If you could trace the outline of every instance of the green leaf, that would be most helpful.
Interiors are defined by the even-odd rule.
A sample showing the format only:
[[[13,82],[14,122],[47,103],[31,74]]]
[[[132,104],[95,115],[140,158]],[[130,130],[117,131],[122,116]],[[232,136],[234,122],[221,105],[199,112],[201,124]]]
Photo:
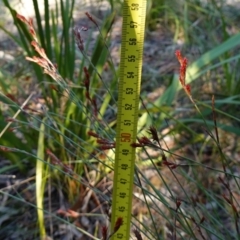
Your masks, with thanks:
[[[44,192],[46,181],[47,176],[47,172],[45,169],[45,165],[43,161],[39,160],[40,159],[44,160],[44,156],[45,146],[44,142],[45,130],[45,123],[46,119],[42,121],[40,128],[38,143],[36,163],[36,201],[37,209],[38,219],[40,234],[41,238],[46,236],[46,232],[44,224],[44,208],[43,204],[44,196]]]
[[[202,69],[208,65],[212,65],[212,62],[226,52],[231,50],[239,45],[240,45],[240,33],[231,37],[227,40],[213,49],[209,51],[204,54],[197,60],[193,63],[187,68],[186,77],[186,82],[189,83],[197,79],[200,75],[198,74]],[[203,70],[201,73],[202,74],[208,71],[208,68],[206,68],[204,72]]]

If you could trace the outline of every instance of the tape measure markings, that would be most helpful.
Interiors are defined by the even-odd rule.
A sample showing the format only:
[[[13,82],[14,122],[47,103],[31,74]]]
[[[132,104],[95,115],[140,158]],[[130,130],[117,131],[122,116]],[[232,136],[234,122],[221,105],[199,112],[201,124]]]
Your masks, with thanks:
[[[146,7],[146,0],[125,0],[123,4],[123,15],[122,38],[120,70],[120,77],[118,89],[118,108],[117,125],[116,148],[115,156],[114,179],[112,210],[111,221],[111,228],[113,231],[116,221],[119,217],[123,218],[123,224],[117,232],[111,239],[118,239],[129,240],[130,236],[130,228],[132,201],[135,153],[135,149],[130,144],[136,141],[137,130],[138,112],[140,90],[142,63],[142,58],[144,38]]]

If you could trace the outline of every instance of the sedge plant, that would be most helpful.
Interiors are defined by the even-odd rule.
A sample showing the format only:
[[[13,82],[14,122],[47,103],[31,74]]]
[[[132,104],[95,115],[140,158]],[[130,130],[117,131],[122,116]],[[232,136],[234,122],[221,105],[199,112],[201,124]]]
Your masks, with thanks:
[[[45,237],[46,233],[44,225],[43,210],[44,195],[50,175],[59,182],[64,181],[65,191],[70,202],[77,204],[79,200],[75,195],[80,195],[80,181],[71,179],[66,172],[72,173],[73,169],[80,177],[88,165],[98,173],[94,181],[98,182],[102,172],[109,172],[109,164],[100,171],[94,164],[96,162],[95,158],[104,144],[102,138],[97,144],[89,134],[93,128],[96,132],[105,132],[105,138],[111,138],[111,131],[104,121],[103,117],[109,102],[115,103],[112,99],[114,92],[104,91],[104,98],[96,92],[105,82],[100,83],[95,80],[100,76],[105,62],[108,57],[107,40],[115,13],[110,14],[101,27],[88,15],[89,22],[93,24],[101,34],[97,39],[91,60],[86,54],[77,73],[72,71],[75,67],[75,38],[79,48],[84,54],[87,50],[82,48],[81,32],[88,29],[73,27],[71,19],[74,1],[61,2],[60,6],[63,23],[63,31],[62,40],[58,42],[57,23],[58,15],[48,9],[46,0],[45,12],[49,17],[51,13],[52,18],[46,17],[47,27],[43,29],[41,17],[38,13],[38,1],[33,1],[37,17],[37,23],[40,30],[38,37],[33,27],[33,22],[19,15],[11,7],[6,0],[5,5],[9,8],[20,34],[21,38],[17,43],[24,48],[29,56],[33,55],[28,41],[32,39],[32,45],[40,57],[28,57],[29,60],[37,62],[39,66],[44,68],[44,72],[51,76],[54,82],[46,77],[38,66],[34,66],[35,78],[45,100],[45,105],[40,114],[30,107],[31,94],[21,107],[8,93],[2,95],[3,102],[9,104],[11,110],[17,112],[12,119],[4,120],[6,126],[1,133],[2,146],[8,146],[8,148],[1,147],[8,158],[13,160],[16,153],[22,159],[26,158],[33,167],[34,159],[38,159],[36,166],[36,206],[38,210],[38,216],[40,235]],[[21,130],[28,129],[22,145],[14,133],[9,135],[9,126],[14,127],[18,124]],[[57,60],[57,64],[52,64],[47,55],[54,56]],[[17,138],[11,144],[7,141],[8,136]],[[27,170],[26,165],[16,161],[21,167],[23,171]],[[116,84],[116,72],[113,83],[108,88],[114,88]],[[29,149],[24,147],[27,141],[31,142]],[[54,33],[53,39],[49,39],[50,31]],[[34,148],[38,149],[35,154],[31,154]],[[49,165],[54,166],[53,171],[49,169]],[[69,29],[73,33],[69,39]],[[40,44],[46,47],[44,51]],[[102,102],[101,109],[98,103]],[[71,84],[68,79],[73,79]],[[55,44],[51,46],[53,40]]]

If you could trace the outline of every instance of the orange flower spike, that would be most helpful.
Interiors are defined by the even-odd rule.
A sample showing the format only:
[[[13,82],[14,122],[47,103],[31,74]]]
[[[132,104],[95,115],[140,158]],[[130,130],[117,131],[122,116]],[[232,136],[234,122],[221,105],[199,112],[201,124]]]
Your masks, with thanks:
[[[184,89],[188,95],[191,95],[191,88],[189,84],[186,85],[186,73],[188,61],[187,58],[183,58],[180,51],[178,49],[175,53],[176,56],[180,64],[179,76],[179,80]]]
[[[88,135],[96,138],[101,138],[99,137],[101,136],[96,133],[92,131],[88,131],[87,133]]]
[[[123,218],[119,217],[116,222],[114,228],[114,233],[116,233],[123,224]]]
[[[180,51],[178,50],[176,50],[175,54],[180,64],[181,66],[182,64],[183,58]]]
[[[81,37],[81,33],[80,35],[81,30],[86,31],[87,31],[87,28],[83,27],[80,29],[76,28],[73,30],[75,37],[76,43],[78,47],[81,52],[84,51],[84,43]]]
[[[16,16],[17,18],[26,24],[30,25],[29,24],[29,23],[27,19],[23,16],[17,13]]]
[[[55,87],[52,83],[50,86],[51,89],[57,92],[58,92],[58,89],[56,87],[56,85]]]
[[[103,226],[102,229],[102,238],[103,240],[107,240],[108,231],[108,227],[107,226]]]
[[[143,138],[138,139],[138,142],[143,145],[152,145],[152,143],[150,139],[146,137],[141,137]]]
[[[185,85],[185,81],[184,66],[183,68],[184,64],[184,60],[182,56],[180,51],[178,49],[175,53],[176,56],[178,60],[180,65],[179,74],[179,79],[182,85],[184,86]]]
[[[28,21],[28,25],[31,27],[33,27],[33,19],[31,17]]]
[[[33,20],[31,17],[28,22],[29,24],[29,30],[35,41],[37,41],[37,38],[36,33],[33,26]]]
[[[84,84],[88,93],[89,90],[90,80],[90,76],[87,68],[85,67],[84,68],[85,79]]]
[[[85,93],[85,97],[89,100],[91,100],[90,96],[89,91],[86,91]]]
[[[6,152],[11,152],[11,149],[7,147],[3,146],[0,146],[0,150]]]
[[[9,117],[8,118],[7,117],[5,121],[8,122],[15,122],[16,120],[16,119]]]
[[[17,103],[17,100],[13,94],[7,93],[5,96],[13,101]]]
[[[29,29],[29,30],[31,34],[34,38],[35,39],[36,38],[36,34],[34,29],[32,28]]]
[[[97,117],[98,113],[97,103],[96,98],[94,98],[91,100],[92,106],[93,104],[94,116]]]
[[[157,131],[155,127],[151,126],[149,129],[149,133],[151,134],[153,139],[159,144],[160,144],[160,140],[159,140]]]
[[[31,18],[28,20],[23,16],[17,13],[16,16],[18,19],[27,25],[28,25],[29,29],[30,32],[34,39],[35,40],[37,41],[36,33],[33,27],[33,19]]]
[[[176,205],[178,210],[181,205],[181,201],[177,199],[176,200]]]
[[[100,144],[113,144],[108,141],[110,140],[105,139],[97,139],[97,143]]]
[[[46,149],[46,154],[50,157],[52,164],[56,165],[60,165],[61,167],[62,163],[61,165],[61,160],[57,158],[54,154],[55,153],[52,153],[50,149]]]
[[[134,232],[135,236],[137,239],[138,240],[143,240],[143,239],[140,233],[136,228],[133,232]]]
[[[93,18],[88,12],[85,13],[86,15],[90,20],[91,21],[98,27],[98,24],[97,23]]]
[[[191,87],[188,83],[185,87],[186,90],[189,95],[191,95]]]
[[[145,146],[143,144],[139,143],[133,143],[130,145],[134,148],[141,147]]]
[[[35,51],[39,53],[39,55],[43,57],[42,54],[42,50],[37,42],[38,41],[32,41],[31,44],[34,48]]]
[[[99,148],[104,151],[105,150],[109,150],[115,148],[115,144],[108,144],[104,145],[101,145]]]
[[[37,64],[45,69],[48,68],[48,63],[44,58],[40,58],[35,56],[32,57],[34,58],[28,57],[25,58],[29,61],[31,61],[37,63]]]
[[[180,67],[180,82],[181,82],[184,87],[185,85],[186,74],[187,64],[187,59],[185,58],[183,58],[182,63]]]

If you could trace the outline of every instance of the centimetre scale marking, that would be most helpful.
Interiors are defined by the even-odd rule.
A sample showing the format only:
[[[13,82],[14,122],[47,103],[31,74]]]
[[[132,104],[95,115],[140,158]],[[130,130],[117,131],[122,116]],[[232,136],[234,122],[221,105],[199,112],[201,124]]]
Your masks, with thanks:
[[[116,147],[115,158],[113,195],[111,221],[111,231],[113,231],[117,219],[122,218],[123,220],[123,224],[120,228],[111,238],[111,240],[130,240],[130,234],[131,213],[132,205],[133,183],[135,155],[135,149],[130,145],[136,141],[137,130],[138,112],[141,79],[142,63],[142,58],[144,39],[146,8],[146,0],[124,0],[123,11],[122,42],[121,50],[120,75],[118,90],[118,107],[117,124]]]

